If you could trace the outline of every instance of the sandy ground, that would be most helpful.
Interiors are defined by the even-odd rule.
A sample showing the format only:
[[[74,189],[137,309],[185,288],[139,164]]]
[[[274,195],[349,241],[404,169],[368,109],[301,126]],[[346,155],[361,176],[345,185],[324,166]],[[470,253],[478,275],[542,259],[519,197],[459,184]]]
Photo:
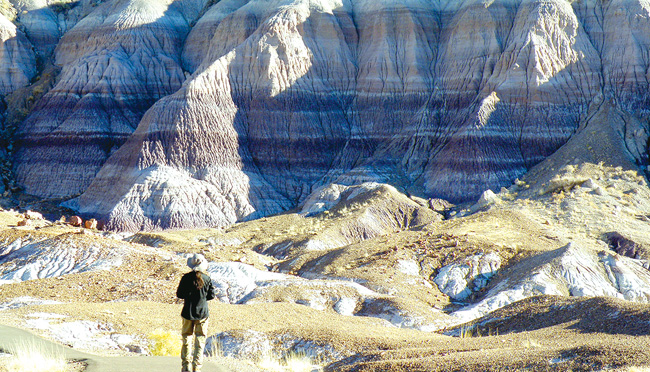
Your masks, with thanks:
[[[576,370],[628,370],[632,366],[650,365],[650,339],[647,328],[650,307],[612,302],[606,299],[578,300],[542,297],[516,304],[480,321],[483,326],[465,327],[463,337],[451,337],[386,327],[365,319],[346,319],[295,305],[279,304],[277,310],[268,305],[256,306],[219,305],[212,307],[211,327],[220,329],[235,328],[265,332],[291,332],[306,338],[331,343],[339,347],[352,349],[358,353],[327,368],[332,371],[360,370],[373,371],[490,370],[520,369],[557,371]],[[88,371],[141,371],[145,365],[164,371],[178,369],[178,358],[148,357],[109,357],[79,352],[67,347],[62,347],[67,357],[88,364]],[[143,325],[143,331],[146,327],[173,326],[172,317],[161,315],[179,309],[173,305],[164,306],[148,303],[98,304],[94,306],[76,304],[85,310],[76,314],[81,319],[93,318],[92,313],[104,309],[120,312],[127,308],[137,307],[150,316],[158,311],[161,319],[168,319],[169,325],[160,320],[151,325]],[[33,337],[23,331],[2,326],[0,348],[4,348],[13,340]],[[243,367],[252,368],[247,364],[233,367],[217,360],[207,363],[205,371],[241,371]],[[50,306],[31,307],[30,311],[55,311],[60,314],[75,313],[73,306]],[[124,322],[124,329],[132,329],[138,325]],[[266,321],[258,322],[260,312],[264,312]],[[612,315],[619,315],[618,322],[612,322]],[[628,309],[626,313],[616,314],[622,309]],[[23,311],[13,313],[20,317]],[[515,323],[519,329],[511,329]]]
[[[424,347],[414,347],[375,352],[354,357],[354,361],[349,360],[330,366],[328,370],[335,371],[461,371],[465,370],[484,371],[519,370],[552,371],[600,371],[609,370],[632,371],[645,371],[650,364],[650,331],[648,319],[650,315],[650,306],[635,304],[603,298],[573,299],[558,297],[541,296],[522,301],[502,309],[473,323],[459,327],[462,336],[446,343],[431,344]]]
[[[316,291],[307,286],[277,286],[246,306],[211,302],[210,335],[225,335],[236,341],[252,334],[261,335],[274,347],[304,345],[331,353],[321,361],[329,371],[496,371],[509,369],[561,371],[572,370],[642,370],[650,365],[650,305],[603,298],[573,298],[549,295],[516,302],[470,323],[454,327],[448,314],[464,305],[442,293],[432,281],[441,268],[477,254],[496,253],[503,265],[489,285],[468,297],[468,302],[482,301],[499,281],[521,277],[536,266],[517,265],[574,243],[588,252],[610,252],[605,234],[616,231],[633,241],[639,264],[650,253],[650,190],[641,176],[634,171],[597,164],[578,166],[558,165],[553,176],[532,177],[498,193],[495,200],[475,210],[471,205],[453,207],[444,212],[455,217],[443,220],[438,213],[385,187],[338,205],[311,218],[294,212],[219,229],[142,233],[130,237],[38,221],[27,227],[17,227],[18,213],[0,212],[0,242],[35,241],[44,246],[42,254],[61,248],[83,252],[92,247],[101,259],[120,257],[120,264],[110,268],[0,285],[0,305],[31,298],[35,303],[0,310],[0,324],[22,328],[92,355],[88,360],[107,361],[109,366],[130,365],[121,371],[178,368],[178,359],[140,357],[125,345],[108,349],[57,337],[56,327],[87,321],[99,328],[95,338],[129,335],[134,345],[144,345],[153,330],[179,332],[181,306],[174,294],[180,276],[186,271],[184,254],[201,252],[212,262],[238,262],[264,271],[279,272],[296,279],[343,279],[360,283],[382,298],[370,305],[367,298],[359,300],[354,309],[357,315],[366,315],[385,307],[406,319],[443,326],[437,333],[399,327],[375,316],[342,316],[329,303],[317,309],[308,297],[348,294],[321,284]],[[410,261],[421,265],[414,273],[404,269]],[[254,353],[240,359],[256,362]],[[13,270],[7,262],[2,270]],[[38,264],[38,256],[28,263]]]

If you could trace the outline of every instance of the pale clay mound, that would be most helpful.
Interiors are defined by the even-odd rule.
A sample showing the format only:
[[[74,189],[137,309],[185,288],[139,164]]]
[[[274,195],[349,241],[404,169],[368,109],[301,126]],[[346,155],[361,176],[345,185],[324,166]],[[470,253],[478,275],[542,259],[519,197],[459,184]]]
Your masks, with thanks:
[[[7,161],[23,191],[40,197],[71,199],[65,204],[82,214],[102,219],[110,229],[131,231],[224,226],[296,208],[318,188],[332,184],[388,183],[423,197],[440,197],[457,202],[477,199],[485,190],[509,186],[575,136],[587,136],[587,126],[611,131],[622,139],[620,150],[631,164],[647,164],[647,93],[648,4],[642,0],[598,1],[465,0],[461,1],[355,1],[167,0],[127,0],[60,2],[41,0],[13,0],[21,30],[12,31],[8,20],[1,48],[17,51],[0,54],[11,73],[0,78],[0,85],[14,89],[29,83],[32,94],[8,94],[7,102],[22,97],[27,103],[19,108],[9,105],[7,117],[17,118],[18,128]]]
[[[211,261],[209,273],[217,285],[220,300],[212,303],[213,321],[210,342],[222,349],[209,357],[253,360],[268,352],[281,357],[295,350],[337,370],[445,370],[451,363],[460,370],[491,370],[547,366],[552,370],[588,368],[624,368],[647,364],[648,336],[643,327],[648,310],[650,279],[647,205],[650,195],[645,179],[632,170],[586,163],[560,167],[549,180],[520,182],[496,193],[488,193],[475,205],[446,212],[448,220],[430,208],[438,202],[406,197],[389,186],[374,184],[353,187],[335,186],[318,191],[297,213],[274,216],[225,228],[126,235],[107,234],[42,222],[32,227],[11,228],[21,218],[3,211],[2,276],[13,283],[1,284],[0,321],[32,330],[74,347],[105,353],[148,353],[147,334],[158,327],[177,332],[179,307],[173,293],[184,268],[185,253],[200,251]],[[550,303],[569,303],[552,309],[559,315],[532,321],[526,316],[536,305],[534,295],[555,295]],[[624,314],[629,331],[613,332],[606,319]],[[594,308],[593,316],[580,318],[580,328],[570,326],[581,308]],[[601,312],[590,297],[596,295],[609,307]],[[462,338],[438,335],[435,331],[450,335],[491,336]],[[22,259],[30,270],[15,270]],[[41,263],[30,256],[38,251]],[[549,323],[546,319],[567,319]]]

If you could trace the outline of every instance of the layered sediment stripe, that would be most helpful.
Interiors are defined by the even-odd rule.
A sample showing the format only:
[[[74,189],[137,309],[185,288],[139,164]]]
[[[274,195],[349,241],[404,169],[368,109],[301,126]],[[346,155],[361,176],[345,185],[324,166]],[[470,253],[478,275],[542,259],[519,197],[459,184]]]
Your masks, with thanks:
[[[377,180],[405,187],[412,193],[463,202],[476,198],[486,190],[508,185],[567,142],[589,118],[589,113],[607,98],[636,114],[643,114],[647,85],[641,72],[647,65],[645,42],[639,40],[646,25],[641,17],[648,6],[637,0],[615,2],[621,13],[610,3],[555,0],[382,1],[295,0],[261,1],[229,0],[214,4],[198,22],[183,48],[183,63],[193,75],[180,91],[157,102],[139,123],[138,130],[110,159],[86,193],[76,201],[82,213],[102,215],[115,229],[214,226],[274,213],[293,207],[318,187],[329,182],[352,183]],[[631,61],[625,65],[626,54],[615,43],[615,32],[623,32]],[[618,19],[622,26],[620,31],[613,26]],[[645,151],[628,151],[636,156]]]
[[[191,21],[176,2],[164,0],[149,1],[137,0],[120,0],[104,4],[80,22],[62,38],[56,52],[56,63],[62,66],[59,83],[41,99],[31,114],[20,126],[15,162],[16,179],[27,193],[43,197],[67,197],[80,194],[86,189],[109,155],[119,148],[134,130],[145,112],[154,102],[178,89],[185,78],[180,62],[180,53]]]

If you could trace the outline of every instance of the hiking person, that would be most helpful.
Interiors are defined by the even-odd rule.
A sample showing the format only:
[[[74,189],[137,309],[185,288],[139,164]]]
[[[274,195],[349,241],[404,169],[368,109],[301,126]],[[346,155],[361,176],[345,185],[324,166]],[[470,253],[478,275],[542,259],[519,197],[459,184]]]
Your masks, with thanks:
[[[209,313],[208,305],[207,301],[215,298],[215,291],[210,277],[206,274],[208,263],[204,256],[200,254],[194,254],[188,258],[187,265],[192,271],[184,274],[179,283],[177,291],[177,297],[184,300],[184,305],[181,314],[183,322],[182,325],[182,347],[181,351],[182,367],[182,372],[199,372],[202,366],[203,354],[206,338]],[[190,350],[192,342],[191,337],[194,336],[192,353],[190,356]],[[192,370],[188,369],[192,363]]]

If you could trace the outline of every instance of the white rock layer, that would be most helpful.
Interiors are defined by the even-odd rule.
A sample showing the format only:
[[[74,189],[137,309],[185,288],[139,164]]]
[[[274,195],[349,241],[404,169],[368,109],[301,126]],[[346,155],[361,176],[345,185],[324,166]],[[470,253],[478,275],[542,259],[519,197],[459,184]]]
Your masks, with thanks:
[[[511,276],[498,283],[488,292],[483,300],[452,313],[461,323],[476,319],[497,309],[522,299],[537,295],[588,296],[605,296],[645,303],[650,302],[650,272],[637,260],[617,255],[614,253],[583,248],[572,243],[557,250],[542,254],[518,265],[521,276]]]

